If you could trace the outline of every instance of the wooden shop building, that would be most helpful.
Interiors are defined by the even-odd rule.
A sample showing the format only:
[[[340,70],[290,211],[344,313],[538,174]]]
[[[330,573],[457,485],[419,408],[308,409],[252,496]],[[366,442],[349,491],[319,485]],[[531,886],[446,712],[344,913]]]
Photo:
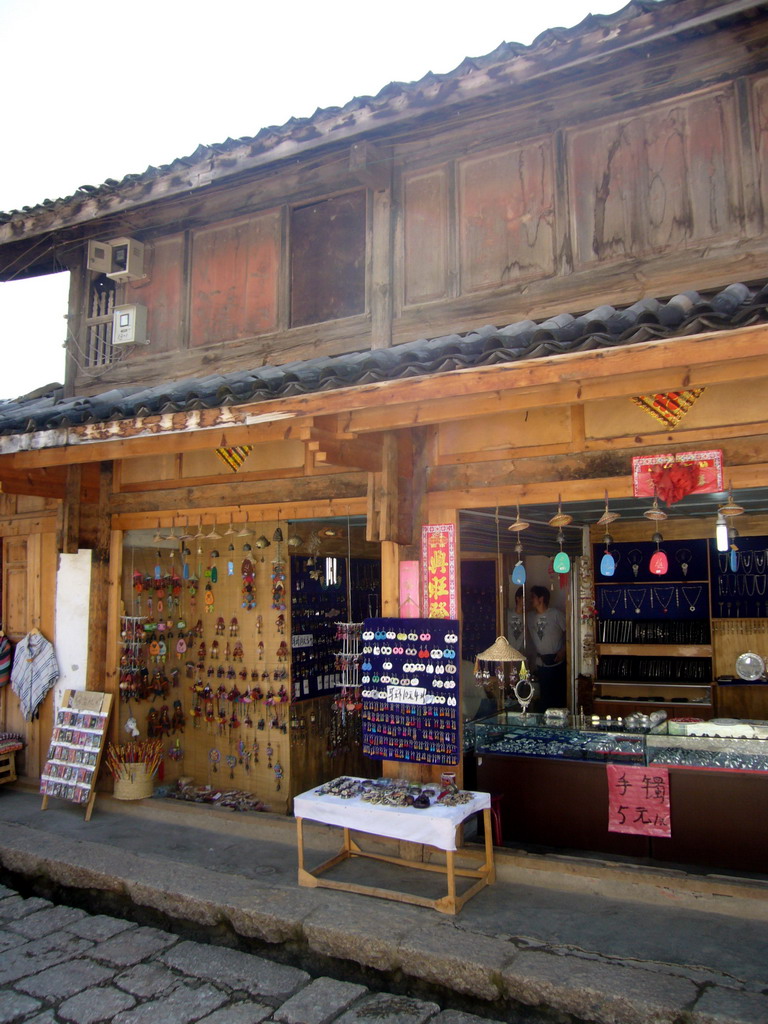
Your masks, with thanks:
[[[145,736],[149,709],[181,702],[183,756],[165,761],[166,782],[185,774],[202,783],[225,779],[282,812],[303,789],[344,772],[376,773],[347,728],[356,711],[338,707],[335,622],[401,615],[400,563],[420,560],[423,526],[446,523],[456,529],[465,687],[473,688],[472,659],[505,630],[518,540],[530,581],[545,582],[568,617],[569,709],[600,717],[686,705],[686,717],[768,720],[768,689],[753,681],[719,683],[743,652],[768,653],[768,593],[762,601],[768,545],[768,286],[768,23],[760,4],[714,0],[634,0],[621,12],[541,35],[530,47],[507,43],[456,68],[267,129],[63,198],[0,215],[0,276],[4,281],[70,270],[65,384],[0,404],[2,628],[16,642],[34,627],[60,646],[64,610],[81,605],[86,655],[66,683],[114,695],[110,739],[121,743],[130,713]],[[757,808],[768,805],[768,777],[758,771],[691,772],[673,768],[681,821],[708,802],[730,815],[709,862],[752,869],[768,843]],[[661,506],[669,518],[651,521],[652,496],[635,496],[633,456],[720,451],[723,485]],[[507,785],[503,824],[508,841],[604,850],[603,840],[574,819],[556,833],[517,804],[510,773],[485,778],[489,756],[470,770],[495,790]],[[0,727],[25,735],[22,776],[34,783],[45,760],[54,712],[50,695],[27,723],[6,686]],[[606,632],[603,621],[670,621],[705,623],[697,642],[667,633],[662,644]],[[730,489],[738,506],[739,568],[718,570],[714,525]],[[167,623],[144,653],[150,693],[128,702],[134,622]],[[606,844],[610,851],[680,861],[697,857],[692,841],[659,849],[620,835]],[[619,559],[615,584],[600,578],[605,507],[622,515],[609,529]],[[535,791],[564,795],[563,764],[537,759]],[[671,567],[656,581],[632,572],[632,557],[646,559],[660,543]],[[233,710],[216,692],[262,688],[262,698]],[[653,658],[702,662],[700,676],[674,676]],[[384,761],[384,773],[434,776],[440,768]],[[571,574],[555,578],[550,565],[561,543],[574,562]],[[548,524],[559,507],[573,518],[561,532]],[[152,692],[152,679],[161,668],[171,688]],[[653,661],[634,678],[627,657]],[[193,692],[199,676],[213,696]]]

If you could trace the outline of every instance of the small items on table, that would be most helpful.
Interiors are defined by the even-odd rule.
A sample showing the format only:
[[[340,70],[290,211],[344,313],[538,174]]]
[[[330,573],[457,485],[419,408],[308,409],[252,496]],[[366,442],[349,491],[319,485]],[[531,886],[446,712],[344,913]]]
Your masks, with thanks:
[[[400,779],[369,780],[350,777],[342,777],[294,798],[294,814],[296,818],[299,868],[298,881],[301,886],[322,887],[375,896],[429,907],[443,913],[456,914],[476,892],[495,881],[492,838],[490,794],[458,790],[455,785],[416,785]],[[446,875],[447,895],[436,899],[375,886],[320,877],[333,867],[352,857],[363,857],[417,870],[437,872]],[[339,853],[311,871],[305,868],[303,823],[305,819],[343,828],[343,844]],[[415,861],[364,850],[350,835],[351,831],[422,844],[444,852],[446,862]],[[483,813],[485,842],[483,854],[463,849],[460,856],[479,863],[473,867],[457,866],[457,829],[475,813]],[[457,893],[456,877],[474,879],[473,884],[461,894]]]

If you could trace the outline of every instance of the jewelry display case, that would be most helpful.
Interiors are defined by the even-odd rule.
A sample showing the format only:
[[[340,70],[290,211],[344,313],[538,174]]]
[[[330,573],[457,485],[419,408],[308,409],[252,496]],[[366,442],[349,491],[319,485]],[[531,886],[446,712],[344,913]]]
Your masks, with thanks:
[[[605,718],[578,728],[573,717],[561,724],[547,719],[545,715],[502,712],[496,715],[467,724],[467,731],[471,733],[473,750],[478,757],[489,754],[565,760],[645,764],[645,735],[643,731],[624,728],[618,719]]]
[[[768,772],[768,722],[727,719],[714,719],[704,722],[680,723],[666,722],[652,730],[646,741],[647,764],[681,768],[701,768],[730,771]]]

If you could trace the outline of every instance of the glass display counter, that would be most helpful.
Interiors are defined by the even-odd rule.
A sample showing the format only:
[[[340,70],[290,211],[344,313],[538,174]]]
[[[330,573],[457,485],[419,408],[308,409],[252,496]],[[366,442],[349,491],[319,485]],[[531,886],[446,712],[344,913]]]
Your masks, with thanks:
[[[645,764],[645,731],[625,728],[619,720],[603,719],[583,725],[570,716],[561,722],[549,720],[544,715],[503,712],[488,718],[468,723],[466,728],[472,739],[472,746],[476,755],[508,755],[567,760],[603,762],[610,761],[638,764]]]
[[[646,749],[647,763],[671,767],[768,772],[768,722],[730,719],[715,719],[706,722],[677,724],[673,721],[664,723],[655,728],[647,738]]]
[[[765,873],[768,849],[768,721],[684,718],[653,721],[654,715],[642,715],[639,727],[627,728],[626,719],[568,717],[561,723],[549,721],[542,715],[505,712],[467,724],[472,737],[477,788],[500,796],[504,841],[551,849],[584,850],[669,863]],[[609,832],[605,762],[669,769],[672,821],[672,837],[647,837]]]

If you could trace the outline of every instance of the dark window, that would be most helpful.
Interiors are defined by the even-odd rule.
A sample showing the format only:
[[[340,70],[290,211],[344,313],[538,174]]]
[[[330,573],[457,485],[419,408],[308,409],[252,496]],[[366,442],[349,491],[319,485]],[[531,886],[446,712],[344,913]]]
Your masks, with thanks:
[[[365,308],[365,193],[361,191],[337,197],[294,209],[291,214],[291,326],[300,326],[363,313]]]

